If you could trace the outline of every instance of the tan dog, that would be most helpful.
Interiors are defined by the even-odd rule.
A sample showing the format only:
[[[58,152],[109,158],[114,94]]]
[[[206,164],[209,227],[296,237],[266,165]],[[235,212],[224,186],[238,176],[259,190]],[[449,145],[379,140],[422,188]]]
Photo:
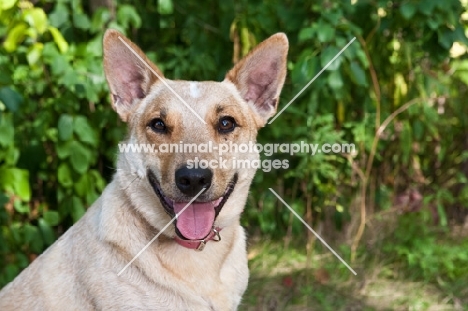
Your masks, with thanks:
[[[0,310],[225,310],[236,310],[247,286],[248,276],[245,235],[239,219],[244,207],[255,169],[242,169],[228,163],[227,167],[209,168],[189,168],[187,162],[196,158],[216,161],[218,153],[193,151],[185,153],[127,152],[119,154],[116,174],[99,199],[90,207],[85,216],[0,292]],[[173,81],[165,79],[157,67],[149,61],[136,45],[115,30],[108,30],[104,37],[104,69],[111,92],[113,108],[129,126],[128,143],[160,145],[174,143],[205,144],[210,141],[214,146],[230,142],[239,144],[255,141],[257,132],[276,111],[279,95],[286,75],[287,37],[283,34],[276,34],[260,44],[230,71],[223,82],[203,82]],[[231,152],[227,159],[259,160],[258,153]],[[175,221],[136,258],[127,268],[123,269],[171,220],[176,213],[180,213]],[[197,194],[196,201],[186,206]]]

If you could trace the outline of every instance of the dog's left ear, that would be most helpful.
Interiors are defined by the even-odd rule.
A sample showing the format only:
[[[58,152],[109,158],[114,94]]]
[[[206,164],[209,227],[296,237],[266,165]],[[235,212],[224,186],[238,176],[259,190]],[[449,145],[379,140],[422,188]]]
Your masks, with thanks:
[[[277,33],[261,43],[252,51],[234,66],[226,75],[225,80],[231,81],[237,88],[245,101],[252,105],[264,121],[263,126],[266,122],[276,111],[278,104],[278,99],[286,77],[286,67],[288,47],[288,39],[284,33]]]

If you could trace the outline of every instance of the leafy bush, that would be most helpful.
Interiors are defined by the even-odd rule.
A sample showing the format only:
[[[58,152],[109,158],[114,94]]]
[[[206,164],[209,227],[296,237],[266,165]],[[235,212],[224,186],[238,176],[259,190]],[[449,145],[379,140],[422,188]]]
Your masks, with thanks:
[[[446,230],[435,230],[430,224],[432,218],[429,212],[418,212],[420,213],[406,215],[400,218],[398,226],[391,238],[385,241],[382,249],[388,261],[397,262],[399,263],[398,267],[400,271],[411,271],[411,274],[404,276],[414,279],[422,279],[428,282],[436,283],[451,282],[464,278],[468,273],[468,268],[465,263],[468,261],[468,254],[466,251],[468,244],[466,239],[455,239],[447,234]]]
[[[0,143],[2,147],[0,155],[0,188],[3,192],[0,213],[0,223],[2,230],[0,237],[1,252],[0,265],[4,271],[0,275],[0,284],[7,282],[56,239],[57,235],[62,233],[83,215],[87,207],[97,199],[111,173],[116,144],[122,137],[125,130],[107,104],[107,92],[101,64],[102,60],[101,39],[105,21],[109,19],[109,13],[103,10],[97,12],[91,20],[84,14],[80,2],[59,3],[46,14],[43,8],[35,7],[30,3],[13,1],[4,4],[0,13],[2,24],[1,32],[6,34],[0,61],[0,98],[2,103],[0,115]],[[125,15],[118,23],[129,24]]]

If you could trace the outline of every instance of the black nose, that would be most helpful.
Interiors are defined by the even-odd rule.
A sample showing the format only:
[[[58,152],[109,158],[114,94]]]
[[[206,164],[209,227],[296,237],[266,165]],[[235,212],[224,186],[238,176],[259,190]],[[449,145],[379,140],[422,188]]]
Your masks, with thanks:
[[[211,185],[213,173],[210,169],[194,168],[189,168],[185,166],[176,170],[175,175],[175,181],[177,186],[181,192],[189,196],[195,196],[204,188],[208,189]]]

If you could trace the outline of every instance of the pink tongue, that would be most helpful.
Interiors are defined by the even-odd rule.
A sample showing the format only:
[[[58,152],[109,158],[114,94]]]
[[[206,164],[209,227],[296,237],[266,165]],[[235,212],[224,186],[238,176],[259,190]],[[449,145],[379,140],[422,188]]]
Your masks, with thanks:
[[[181,234],[187,239],[196,240],[203,239],[209,234],[215,219],[215,208],[220,202],[222,198],[220,198],[214,201],[201,203],[195,202],[191,204],[178,216],[176,225]],[[187,204],[187,202],[183,203],[174,202],[173,204],[175,213],[179,214]]]

